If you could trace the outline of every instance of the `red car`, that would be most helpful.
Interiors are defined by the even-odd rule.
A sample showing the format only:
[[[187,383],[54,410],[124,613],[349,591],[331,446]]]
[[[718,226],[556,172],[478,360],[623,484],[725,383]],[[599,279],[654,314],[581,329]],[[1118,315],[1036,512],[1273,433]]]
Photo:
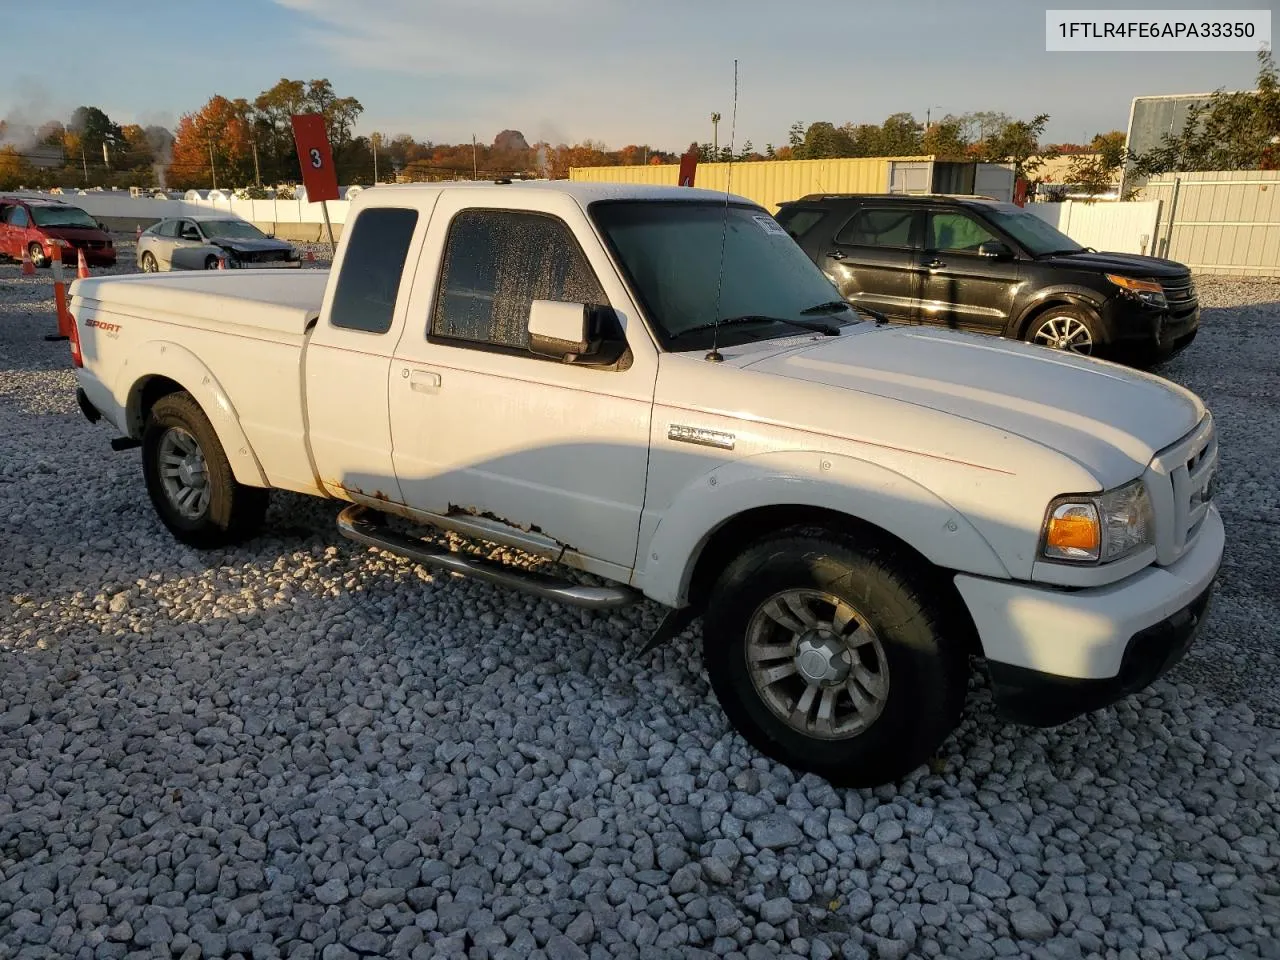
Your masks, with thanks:
[[[0,255],[20,260],[25,250],[37,266],[48,266],[59,253],[64,264],[77,264],[79,251],[83,250],[87,264],[95,266],[113,266],[116,261],[116,251],[109,235],[97,221],[81,208],[58,200],[5,196],[0,196]]]

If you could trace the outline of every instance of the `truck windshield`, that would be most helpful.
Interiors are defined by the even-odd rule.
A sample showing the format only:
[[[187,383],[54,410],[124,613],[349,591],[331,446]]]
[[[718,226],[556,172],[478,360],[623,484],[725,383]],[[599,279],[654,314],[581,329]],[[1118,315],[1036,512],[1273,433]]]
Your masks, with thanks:
[[[1010,235],[1031,254],[1038,257],[1051,253],[1081,252],[1085,248],[1035,214],[1015,206],[993,206],[984,211],[991,221]]]
[[[206,236],[211,239],[265,239],[266,235],[252,224],[245,221],[229,220],[207,220],[199,222]]]
[[[35,224],[45,227],[77,227],[99,230],[97,222],[82,209],[74,206],[52,205],[34,205],[30,208]]]
[[[843,307],[838,291],[773,217],[757,206],[709,201],[618,201],[593,202],[588,210],[607,241],[667,349],[699,349],[712,341],[714,321],[733,321],[718,332],[722,345],[796,335],[799,324],[837,327],[861,319],[850,309]],[[724,239],[723,279],[720,275],[722,235]]]

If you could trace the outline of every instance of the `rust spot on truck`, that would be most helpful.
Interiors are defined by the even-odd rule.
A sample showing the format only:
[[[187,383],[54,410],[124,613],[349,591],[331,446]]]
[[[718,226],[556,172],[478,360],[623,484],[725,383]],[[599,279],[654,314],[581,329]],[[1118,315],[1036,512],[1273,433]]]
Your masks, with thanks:
[[[447,516],[467,516],[502,524],[526,532],[549,537],[537,524],[523,524],[500,517],[490,511],[486,511],[470,506],[462,506],[449,503]]]

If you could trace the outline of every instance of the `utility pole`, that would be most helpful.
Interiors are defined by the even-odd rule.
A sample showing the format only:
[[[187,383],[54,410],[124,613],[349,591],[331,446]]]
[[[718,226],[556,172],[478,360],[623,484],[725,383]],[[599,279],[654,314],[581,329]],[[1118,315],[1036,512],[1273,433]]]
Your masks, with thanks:
[[[217,189],[216,178],[216,169],[214,159],[214,153],[212,140],[208,142],[211,167],[212,189]]]
[[[472,138],[473,144],[473,180],[478,180],[478,166],[477,143],[475,134],[474,133]]]
[[[261,187],[261,180],[258,155],[256,137],[252,140],[252,148],[255,171],[255,180],[258,187]]]
[[[711,121],[713,125],[713,159],[718,158],[719,151],[718,148],[718,126],[721,116],[718,112],[711,113]]]
[[[377,168],[378,160],[377,153],[381,140],[380,134],[375,132],[371,136],[370,140],[371,144],[373,159],[373,182],[376,186],[378,182],[378,175]]]
[[[87,170],[87,162],[84,151],[83,142],[81,140],[80,148],[82,163],[82,167],[85,185],[87,186],[89,181]]]

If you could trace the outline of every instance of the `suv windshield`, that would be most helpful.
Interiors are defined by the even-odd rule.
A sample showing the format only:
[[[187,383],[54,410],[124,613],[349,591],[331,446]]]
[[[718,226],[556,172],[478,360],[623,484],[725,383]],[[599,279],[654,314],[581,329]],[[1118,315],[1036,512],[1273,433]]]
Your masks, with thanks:
[[[984,209],[985,217],[1009,234],[1034,256],[1042,256],[1050,253],[1079,252],[1086,249],[1033,213],[1016,207],[992,206]]]
[[[266,235],[252,224],[245,221],[227,220],[202,220],[200,226],[207,237],[213,239],[266,239]]]
[[[711,343],[715,319],[735,321],[719,331],[719,342],[725,345],[804,333],[798,324],[834,327],[861,319],[850,309],[843,309],[838,291],[773,217],[759,207],[718,202],[681,201],[661,202],[601,201],[591,204],[590,211],[667,349],[696,349]],[[722,235],[724,239],[723,281],[720,277]],[[822,317],[815,317],[815,307],[822,307]]]
[[[98,230],[99,226],[96,221],[80,208],[72,206],[52,205],[32,205],[30,208],[33,219],[36,225],[47,227],[78,227]]]

